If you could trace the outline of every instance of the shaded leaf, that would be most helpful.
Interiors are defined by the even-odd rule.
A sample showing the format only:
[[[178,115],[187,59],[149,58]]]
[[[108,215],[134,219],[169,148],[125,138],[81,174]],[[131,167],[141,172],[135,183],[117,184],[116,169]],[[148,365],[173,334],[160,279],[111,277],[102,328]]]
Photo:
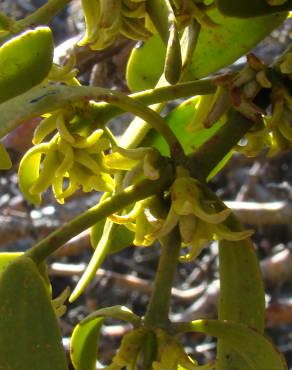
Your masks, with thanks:
[[[285,3],[277,5],[269,5],[267,0],[246,0],[242,1],[226,0],[218,0],[217,3],[219,10],[224,14],[228,16],[234,17],[245,18],[260,16],[273,13],[285,12],[292,9],[292,0],[287,0]]]
[[[114,224],[113,226],[113,230],[111,234],[111,239],[109,248],[108,252],[109,254],[116,253],[122,250],[131,245],[132,245],[134,237],[134,233],[122,225]],[[90,234],[91,244],[94,249],[97,245],[102,236],[105,224],[105,220],[102,220],[94,225],[90,230]]]
[[[185,325],[185,331],[193,331],[205,333],[216,337],[224,341],[244,358],[246,362],[252,370],[288,370],[287,365],[283,356],[268,338],[256,330],[249,327],[248,326],[230,321],[208,320],[197,320]]]
[[[213,29],[209,28],[203,28],[200,33],[195,51],[194,52],[189,66],[184,75],[184,80],[191,80],[203,78],[223,67],[229,65],[246,53],[274,29],[283,22],[288,13],[275,14],[246,20],[242,19],[227,17],[219,13],[218,9],[213,9],[207,14],[220,26]],[[158,35],[155,35],[146,42],[133,50],[130,57],[127,68],[127,80],[129,88],[133,91],[138,91],[153,88],[156,84],[163,71],[166,48]],[[235,44],[237,47],[230,47]]]
[[[233,155],[233,150],[232,150],[228,152],[222,159],[212,170],[209,174],[207,178],[207,182],[209,181],[219,173],[227,164]]]
[[[265,303],[263,283],[258,261],[251,239],[250,238],[235,242],[223,240],[219,242],[219,258],[220,280],[220,294],[218,312],[218,318],[221,320],[229,320],[248,325],[263,333],[264,327]],[[218,352],[217,356],[218,360],[218,370],[222,370],[235,367],[239,370],[247,370],[251,369],[226,340],[218,340]],[[242,228],[237,220],[233,217],[228,220],[232,230],[241,232]]]

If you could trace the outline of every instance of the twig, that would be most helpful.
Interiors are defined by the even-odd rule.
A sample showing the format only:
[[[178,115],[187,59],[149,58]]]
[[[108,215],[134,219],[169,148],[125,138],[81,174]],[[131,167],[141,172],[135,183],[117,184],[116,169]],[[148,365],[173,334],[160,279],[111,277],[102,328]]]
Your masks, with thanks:
[[[292,206],[290,202],[279,201],[263,203],[253,202],[246,202],[228,201],[224,203],[232,209],[241,222],[249,224],[259,225],[282,224],[290,224],[292,220]]]
[[[219,280],[214,280],[208,287],[204,294],[181,314],[177,314],[173,315],[173,319],[177,321],[186,321],[204,318],[214,318],[217,313],[217,305],[219,294],[220,285]],[[288,249],[286,249],[273,256],[265,259],[261,261],[260,265],[263,275],[265,284],[271,286],[279,284],[292,279],[292,252]],[[278,323],[282,316],[282,318],[290,316],[291,312],[287,309],[281,317],[280,313],[277,317]],[[272,315],[272,308],[268,314]]]
[[[99,269],[96,273],[96,277],[105,277],[111,280],[118,285],[126,288],[131,290],[136,289],[142,293],[150,294],[153,287],[151,282],[147,280],[136,277],[132,275],[125,275],[107,270],[103,269]],[[86,268],[86,264],[75,264],[53,263],[49,266],[48,271],[51,276],[81,276]],[[206,288],[204,283],[196,287],[190,289],[184,290],[173,287],[172,290],[172,297],[182,302],[188,302],[196,299],[205,292]]]

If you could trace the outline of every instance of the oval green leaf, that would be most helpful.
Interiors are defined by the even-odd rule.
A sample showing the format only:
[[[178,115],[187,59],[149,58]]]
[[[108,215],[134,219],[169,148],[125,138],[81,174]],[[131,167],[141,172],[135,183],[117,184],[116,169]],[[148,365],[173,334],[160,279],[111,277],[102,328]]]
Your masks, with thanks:
[[[218,318],[221,320],[229,320],[248,325],[263,333],[264,327],[265,306],[264,287],[257,257],[251,239],[249,238],[244,240],[233,242],[224,240],[219,242],[219,259],[220,281],[220,294],[218,312]],[[250,368],[235,350],[224,340],[218,340],[218,351],[217,355],[218,363],[218,370],[222,370],[235,367],[239,370],[250,370]],[[228,221],[232,230],[241,232],[242,228],[235,217],[230,217]]]
[[[93,320],[89,321],[85,323],[80,323],[74,328],[70,344],[70,355],[72,363],[74,366],[75,370],[96,370],[97,350],[101,327],[104,321],[102,317],[98,317]]]
[[[47,76],[52,65],[54,46],[52,33],[49,27],[39,27],[34,30],[27,31],[9,40],[0,47],[0,103],[1,103],[23,93],[44,80]]]
[[[199,36],[197,46],[194,52],[188,69],[184,75],[184,81],[203,78],[232,63],[247,52],[285,20],[287,13],[276,14],[250,19],[239,19],[223,16],[217,9],[213,9],[209,12],[209,16],[221,26],[211,29],[202,29]],[[165,46],[158,35],[154,35],[148,41],[134,49],[131,54],[127,67],[127,80],[129,88],[133,91],[138,91],[153,88],[156,84],[163,71],[166,50]]]
[[[259,332],[245,325],[229,321],[209,320],[198,320],[185,325],[185,331],[193,331],[205,333],[217,337],[225,342],[237,352],[246,362],[251,370],[289,370],[283,356],[268,338]]]
[[[31,194],[30,190],[32,186],[35,182],[39,176],[39,167],[42,155],[41,152],[38,152],[31,154],[27,152],[22,159],[19,166],[18,174],[19,186],[22,193],[27,201],[35,205],[39,205],[41,202],[41,194]]]
[[[36,266],[32,260],[24,255],[11,261],[0,276],[0,311],[5,314],[0,314],[0,368],[5,369],[21,370],[25,369],[60,370],[68,370],[65,352],[62,345],[62,338],[57,318],[53,309],[52,304],[43,280]]]
[[[0,276],[3,271],[4,271],[8,264],[12,261],[17,257],[21,256],[24,253],[20,252],[2,252],[4,253],[0,253]]]

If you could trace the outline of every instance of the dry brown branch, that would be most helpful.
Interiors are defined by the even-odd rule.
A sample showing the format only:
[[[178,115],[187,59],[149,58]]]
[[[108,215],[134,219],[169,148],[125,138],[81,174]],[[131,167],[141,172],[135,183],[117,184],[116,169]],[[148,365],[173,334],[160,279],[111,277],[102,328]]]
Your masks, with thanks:
[[[82,203],[78,199],[74,199],[62,206],[55,205],[55,211],[53,216],[49,217],[45,215],[41,218],[36,220],[30,219],[25,213],[17,215],[9,215],[9,210],[7,211],[8,215],[0,217],[0,234],[2,244],[12,243],[18,240],[29,236],[35,239],[40,239],[69,219],[75,216],[90,207],[94,203],[93,198],[97,203],[97,199],[93,195],[82,198]],[[282,201],[265,203],[249,202],[226,201],[225,204],[233,210],[233,211],[243,223],[261,226],[261,225],[280,224],[290,224],[292,221],[292,207],[291,203]],[[72,255],[77,255],[84,249],[90,247],[89,236],[88,231],[69,241],[66,245],[57,252],[56,256]],[[39,209],[40,214],[43,213],[42,209]]]
[[[152,282],[147,280],[136,277],[132,275],[125,275],[107,270],[99,269],[96,274],[97,277],[106,277],[109,281],[113,281],[114,283],[133,291],[135,289],[143,293],[150,294],[152,291]],[[49,274],[52,276],[81,276],[85,270],[86,264],[75,264],[53,263],[49,268]],[[202,295],[206,288],[205,284],[186,290],[182,290],[174,287],[172,290],[173,297],[180,301],[187,302],[196,299],[201,295]]]
[[[184,290],[176,288],[173,288],[172,294],[174,298],[182,302],[197,301],[184,313],[188,316],[188,312],[193,313],[194,311],[200,313],[200,318],[205,313],[212,312],[216,306],[219,292],[219,280],[216,280],[208,286],[202,284],[196,287]],[[273,256],[265,259],[260,264],[266,286],[271,286],[279,284],[292,279],[292,252],[288,249],[286,249]],[[150,294],[152,290],[152,284],[149,280],[142,279],[132,275],[125,275],[107,270],[99,269],[96,274],[99,277],[106,277],[114,283],[131,290],[136,289],[142,293]],[[53,276],[81,276],[85,269],[86,265],[84,264],[75,264],[53,263],[49,268],[49,274]]]
[[[290,224],[292,220],[292,206],[290,202],[278,201],[265,203],[251,202],[225,201],[225,203],[228,207],[232,209],[241,222],[245,223],[250,224],[261,226],[261,225]]]

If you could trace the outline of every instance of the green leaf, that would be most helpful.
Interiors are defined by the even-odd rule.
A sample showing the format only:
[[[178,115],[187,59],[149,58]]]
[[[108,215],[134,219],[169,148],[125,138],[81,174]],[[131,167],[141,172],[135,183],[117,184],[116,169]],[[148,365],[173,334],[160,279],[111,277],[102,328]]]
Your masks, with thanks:
[[[184,149],[186,154],[189,154],[193,152],[216,133],[224,123],[224,119],[220,119],[215,125],[208,129],[204,128],[195,132],[187,132],[186,129],[193,116],[196,109],[197,97],[194,97],[182,103],[168,114],[165,118],[166,121],[173,131]],[[159,150],[162,155],[169,155],[169,148],[165,140],[158,134],[152,130],[147,137],[142,145],[149,146],[153,146]]]
[[[100,333],[101,327],[104,321],[102,317],[98,317],[93,320],[89,321],[85,323],[79,323],[74,329],[71,340],[70,345],[70,352],[71,360],[76,370],[96,370],[97,353],[97,349]]]
[[[229,320],[248,325],[263,333],[264,327],[265,303],[263,283],[258,261],[251,238],[249,238],[244,240],[235,242],[223,240],[219,242],[219,258],[220,280],[220,295],[218,311],[218,318],[221,320]],[[217,370],[222,370],[235,367],[239,370],[250,370],[250,368],[229,343],[224,340],[218,340],[218,352],[217,356],[218,360]],[[242,227],[236,219],[233,217],[228,219],[230,228],[235,231],[241,231]]]
[[[110,246],[108,252],[109,254],[116,253],[122,250],[131,245],[132,245],[134,237],[134,233],[122,225],[114,224],[113,226],[113,230],[111,233],[111,237]],[[95,249],[98,243],[102,236],[105,224],[105,220],[102,220],[94,225],[90,230],[90,234],[91,244],[94,249]]]
[[[23,157],[20,163],[18,171],[18,176],[19,186],[22,193],[27,201],[38,206],[41,202],[41,198],[40,194],[31,194],[30,190],[33,185],[39,176],[39,167],[41,160],[42,152],[36,152],[28,151]]]
[[[284,4],[278,5],[274,5],[272,6],[268,4],[268,0],[246,0],[242,1],[226,0],[218,0],[217,3],[219,10],[224,14],[232,17],[247,18],[261,16],[273,13],[285,12],[292,9],[292,0],[287,0]]]
[[[223,15],[216,9],[211,9],[208,15],[221,26],[214,28],[205,28],[201,30],[198,40],[197,46],[193,54],[188,70],[185,71],[184,80],[191,80],[203,78],[232,63],[251,49],[260,41],[285,20],[287,13],[275,14],[246,20],[227,17]],[[154,35],[152,38],[132,51],[127,67],[127,80],[129,88],[133,91],[138,91],[153,88],[156,84],[163,71],[166,48],[158,35]]]
[[[0,253],[0,275],[5,269],[15,258],[19,257],[25,253],[22,252],[4,252]],[[48,276],[47,269],[45,262],[43,262],[37,266],[38,270],[40,274],[43,279],[44,284],[49,296],[51,297],[52,291],[52,289],[50,281]]]
[[[100,309],[92,313],[82,320],[74,329],[71,340],[70,347],[70,353],[72,362],[74,366],[75,370],[96,370],[97,352],[97,348],[102,324],[106,318],[113,318],[131,323],[134,326],[139,325],[141,321],[140,317],[135,314],[125,306],[118,305],[116,306],[108,307]]]
[[[54,48],[52,32],[49,27],[39,27],[34,30],[26,31],[3,44],[0,48],[0,103],[1,103],[25,92],[43,81],[47,76],[52,65]]]
[[[51,299],[37,267],[31,259],[25,256],[20,256],[12,261],[1,274],[0,279],[0,310],[2,314],[0,316],[0,368],[18,370],[22,369],[63,370],[68,370],[65,351],[62,345],[62,338],[57,318],[52,305]]]
[[[205,333],[216,337],[223,340],[241,356],[245,360],[249,367],[247,370],[288,370],[287,365],[283,356],[268,338],[256,330],[245,325],[229,321],[209,320],[197,320],[185,325],[185,331],[193,331]],[[233,369],[243,369],[236,366]]]
[[[8,264],[12,261],[17,257],[21,256],[24,253],[20,252],[2,252],[4,253],[0,253],[0,276],[1,274]]]

